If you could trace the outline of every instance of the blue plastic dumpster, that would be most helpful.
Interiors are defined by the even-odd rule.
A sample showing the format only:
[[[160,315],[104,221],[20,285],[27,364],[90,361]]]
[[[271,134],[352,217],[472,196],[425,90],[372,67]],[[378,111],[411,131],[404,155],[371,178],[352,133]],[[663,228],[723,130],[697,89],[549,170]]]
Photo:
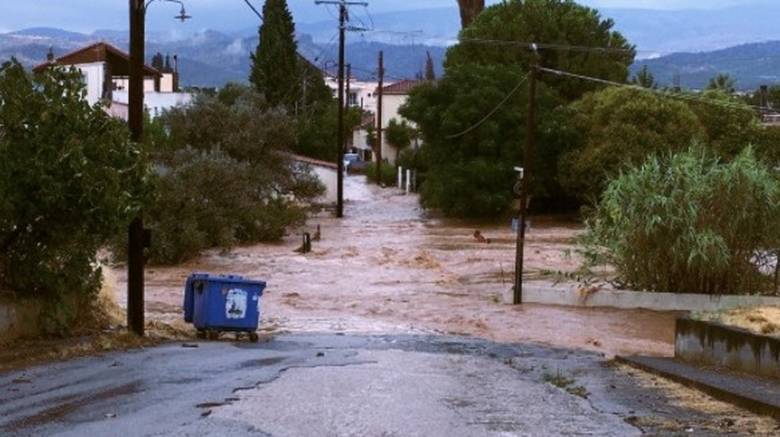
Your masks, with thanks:
[[[193,273],[186,281],[184,296],[184,318],[186,322],[193,323],[201,338],[217,339],[221,332],[248,333],[251,341],[258,341],[257,331],[260,314],[260,299],[266,286],[265,282],[245,279],[241,276],[229,275],[214,275],[203,273]]]

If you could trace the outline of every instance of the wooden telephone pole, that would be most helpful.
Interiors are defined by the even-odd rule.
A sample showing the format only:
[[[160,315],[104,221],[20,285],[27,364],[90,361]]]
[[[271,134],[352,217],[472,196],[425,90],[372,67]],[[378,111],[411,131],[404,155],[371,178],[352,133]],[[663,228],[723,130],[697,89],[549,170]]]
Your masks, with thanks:
[[[129,80],[128,123],[132,141],[140,143],[143,137],[144,85],[145,33],[145,0],[130,0],[130,63]],[[140,213],[131,223],[128,230],[127,291],[127,311],[128,327],[131,331],[140,336],[144,336],[144,229],[142,216]]]
[[[130,51],[129,58],[128,122],[131,140],[139,144],[143,140],[144,106],[144,75],[145,53],[145,21],[146,9],[155,0],[129,0]],[[144,228],[142,215],[140,211],[130,224],[128,231],[127,288],[127,317],[128,327],[131,331],[140,336],[144,336],[144,249],[151,245],[151,234],[149,230]],[[176,18],[183,22],[191,17],[187,15],[182,0],[161,0],[166,2],[179,4],[182,9]]]
[[[524,248],[527,218],[528,201],[532,180],[532,166],[534,158],[536,117],[536,95],[538,68],[538,62],[535,57],[532,62],[529,74],[528,106],[526,124],[526,135],[523,153],[522,185],[520,197],[519,220],[517,234],[514,289],[513,298],[513,304],[518,305],[523,303],[523,288]]]
[[[381,172],[382,166],[382,150],[383,128],[382,122],[383,110],[383,94],[384,74],[383,51],[380,51],[378,61],[378,80],[377,99],[376,140],[376,170],[377,184],[381,186],[382,182]]]
[[[339,50],[338,73],[338,123],[337,146],[337,166],[338,170],[337,181],[337,201],[336,218],[342,218],[344,208],[343,189],[344,167],[344,150],[345,140],[344,123],[345,101],[344,97],[345,79],[345,44],[346,24],[348,20],[348,14],[347,7],[353,5],[368,6],[366,2],[339,0],[315,0],[316,5],[326,4],[337,5],[339,8]]]

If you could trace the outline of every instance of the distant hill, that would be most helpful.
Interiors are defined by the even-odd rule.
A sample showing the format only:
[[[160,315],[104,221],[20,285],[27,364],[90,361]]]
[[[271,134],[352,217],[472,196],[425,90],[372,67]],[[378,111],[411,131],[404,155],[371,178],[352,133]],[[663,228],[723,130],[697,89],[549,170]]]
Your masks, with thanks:
[[[251,67],[250,54],[257,47],[258,39],[256,35],[247,36],[231,35],[211,30],[206,30],[182,39],[172,40],[165,34],[149,34],[147,41],[147,59],[157,52],[178,55],[182,86],[219,87],[230,81],[246,81]],[[35,28],[0,35],[0,62],[15,57],[24,65],[31,67],[45,61],[49,48],[51,48],[57,57],[96,41],[106,41],[124,50],[128,49],[127,32],[102,30],[89,34],[84,34],[49,28]],[[347,59],[353,66],[353,75],[364,80],[373,79],[379,50],[384,50],[388,80],[411,78],[422,71],[426,57],[426,52],[430,52],[436,64],[436,69],[440,73],[446,48],[411,44],[402,45],[362,41],[348,44],[346,49]],[[320,67],[337,58],[337,46],[333,44],[317,44],[307,35],[300,35],[299,40],[299,49],[309,60]]]
[[[780,41],[770,41],[770,42],[746,44],[716,51],[697,53],[679,53],[648,60],[639,61],[631,68],[634,72],[646,65],[654,75],[660,84],[670,86],[674,84],[675,76],[679,76],[680,85],[686,88],[700,89],[706,87],[709,79],[720,73],[726,73],[737,79],[737,87],[741,90],[754,90],[763,84],[780,84]]]

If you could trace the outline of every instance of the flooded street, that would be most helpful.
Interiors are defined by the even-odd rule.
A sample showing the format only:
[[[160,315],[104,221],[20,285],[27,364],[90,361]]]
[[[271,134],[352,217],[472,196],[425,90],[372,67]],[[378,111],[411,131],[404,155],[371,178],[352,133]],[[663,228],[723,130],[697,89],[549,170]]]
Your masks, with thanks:
[[[345,180],[345,219],[336,221],[328,211],[312,218],[306,228],[296,231],[279,243],[237,248],[227,253],[213,250],[192,261],[176,267],[150,267],[147,271],[146,307],[148,320],[180,325],[182,290],[186,276],[195,271],[219,274],[239,274],[269,282],[263,298],[263,330],[276,332],[434,333],[475,336],[501,342],[534,342],[570,348],[599,351],[609,355],[638,353],[672,355],[675,314],[636,310],[586,309],[536,305],[510,306],[514,256],[514,235],[509,226],[484,226],[427,217],[415,195],[405,195],[394,189],[381,189],[366,183],[364,176],[351,176]],[[579,264],[572,241],[582,229],[575,223],[539,219],[534,220],[526,249],[526,279],[537,284],[552,285],[552,279],[576,270]],[[294,252],[301,244],[300,232],[313,231],[320,225],[323,239],[313,242],[313,251],[305,255]],[[124,306],[125,269],[116,267],[118,299]],[[476,241],[475,229],[491,240],[490,244]]]

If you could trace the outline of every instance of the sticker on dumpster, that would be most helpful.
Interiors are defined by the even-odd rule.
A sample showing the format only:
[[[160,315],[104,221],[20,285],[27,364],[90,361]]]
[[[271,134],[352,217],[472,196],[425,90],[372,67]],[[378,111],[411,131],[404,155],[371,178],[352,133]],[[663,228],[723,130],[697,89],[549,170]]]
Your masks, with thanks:
[[[226,318],[231,319],[241,319],[245,318],[247,309],[247,292],[240,289],[232,289],[227,292],[225,308],[226,308]]]

